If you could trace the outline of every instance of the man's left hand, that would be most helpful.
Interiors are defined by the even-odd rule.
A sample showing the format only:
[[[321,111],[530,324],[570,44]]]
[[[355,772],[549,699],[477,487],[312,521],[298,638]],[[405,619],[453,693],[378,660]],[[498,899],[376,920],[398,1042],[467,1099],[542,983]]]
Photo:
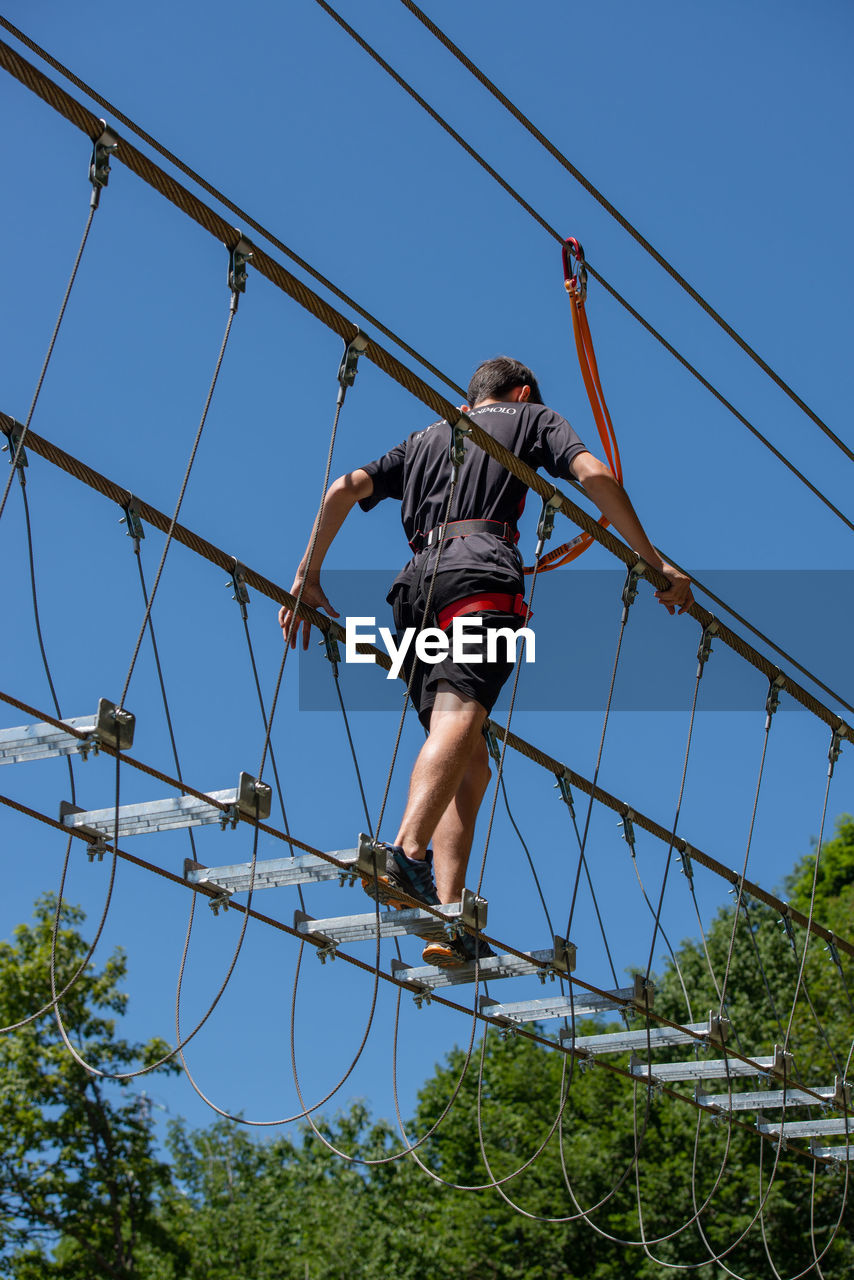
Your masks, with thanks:
[[[671,616],[677,611],[682,615],[694,602],[689,577],[669,564],[663,563],[661,571],[671,584],[667,590],[659,589],[655,591],[655,596],[664,606]]]

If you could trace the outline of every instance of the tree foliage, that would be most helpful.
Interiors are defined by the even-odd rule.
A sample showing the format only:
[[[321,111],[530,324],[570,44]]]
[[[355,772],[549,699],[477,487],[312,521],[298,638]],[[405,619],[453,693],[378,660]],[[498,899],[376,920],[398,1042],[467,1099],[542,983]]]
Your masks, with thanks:
[[[748,1111],[745,1128],[731,1125],[614,1072],[602,1061],[587,1069],[522,1037],[503,1039],[491,1028],[470,1063],[455,1049],[424,1084],[406,1136],[418,1149],[398,1160],[383,1159],[400,1150],[403,1136],[357,1103],[312,1131],[307,1125],[259,1142],[238,1124],[220,1121],[194,1131],[178,1120],[169,1126],[167,1162],[156,1157],[147,1120],[128,1091],[86,1075],[57,1044],[56,1029],[48,1018],[0,1042],[4,1075],[1,1119],[8,1139],[0,1167],[0,1212],[10,1278],[139,1276],[140,1280],[415,1280],[433,1272],[459,1280],[545,1280],[561,1274],[604,1280],[647,1280],[683,1266],[700,1280],[719,1280],[726,1268],[751,1280],[807,1270],[835,1234],[822,1274],[832,1280],[854,1272],[850,1214],[840,1223],[846,1180],[757,1140]],[[827,1085],[846,1070],[854,1027],[850,994],[830,952],[811,938],[800,997],[794,1001],[807,933],[797,927],[790,942],[777,914],[753,901],[736,919],[733,905],[719,912],[703,939],[685,941],[657,980],[655,1010],[674,1021],[700,1021],[722,1005],[731,1025],[729,1046],[752,1058],[788,1041],[800,1082]],[[832,840],[797,865],[785,885],[791,903],[842,934],[848,933],[854,901],[854,818],[843,817]],[[117,956],[78,985],[65,1003],[70,1033],[89,1058],[118,1070],[160,1049],[128,1044],[116,1036],[113,1015],[122,1013],[123,960]],[[33,926],[23,926],[0,954],[5,1022],[45,1000],[51,911],[42,903]],[[61,971],[67,973],[84,952],[79,913],[66,910],[60,948]],[[733,1090],[757,1088],[755,1080],[733,1079]],[[656,1053],[656,1059],[685,1057],[683,1048]],[[448,1117],[433,1126],[456,1092]],[[790,1119],[819,1115],[799,1108]],[[327,1143],[353,1157],[342,1161]],[[607,1061],[625,1069],[626,1056]]]

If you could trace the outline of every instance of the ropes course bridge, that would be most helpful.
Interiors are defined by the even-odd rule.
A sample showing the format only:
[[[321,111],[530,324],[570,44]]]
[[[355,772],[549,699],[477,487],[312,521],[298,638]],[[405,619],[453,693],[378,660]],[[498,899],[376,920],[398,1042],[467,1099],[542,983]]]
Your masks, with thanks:
[[[72,849],[81,846],[107,879],[106,902],[86,963],[94,953],[108,917],[118,861],[132,863],[222,910],[240,913],[239,936],[225,979],[204,1015],[167,1055],[180,1057],[193,1088],[217,1114],[230,1115],[200,1090],[183,1051],[211,1016],[235,971],[250,918],[314,949],[322,962],[337,959],[373,983],[372,1006],[357,1060],[365,1046],[380,988],[411,996],[418,1007],[443,1006],[469,1019],[472,1036],[462,1076],[469,1070],[475,1027],[526,1038],[563,1057],[568,1070],[594,1068],[620,1078],[649,1104],[652,1095],[751,1134],[774,1154],[768,1186],[747,1230],[759,1221],[782,1154],[844,1172],[840,1223],[848,1189],[851,1050],[833,1078],[814,1079],[791,1037],[796,1011],[804,998],[807,954],[821,944],[838,979],[840,1001],[854,1011],[847,975],[854,943],[833,933],[810,911],[800,912],[746,876],[768,741],[781,695],[794,700],[826,729],[825,784],[819,823],[816,878],[836,763],[853,734],[854,708],[709,591],[717,615],[695,602],[688,611],[702,629],[676,813],[664,823],[598,785],[611,702],[609,695],[594,773],[587,778],[512,731],[515,684],[506,726],[488,721],[487,741],[498,772],[479,879],[458,903],[435,910],[412,901],[407,909],[359,911],[365,900],[354,885],[385,870],[379,838],[400,738],[399,730],[378,819],[372,819],[338,676],[343,628],[178,520],[249,272],[258,272],[345,342],[321,494],[326,491],[342,407],[363,357],[448,423],[457,465],[467,449],[483,449],[543,500],[536,560],[530,572],[529,607],[539,572],[574,558],[595,540],[625,567],[610,693],[640,579],[664,589],[669,584],[567,495],[558,492],[371,335],[382,333],[458,396],[461,389],[258,223],[2,18],[2,26],[109,113],[109,123],[1,40],[1,67],[88,137],[91,147],[89,206],[82,239],[28,413],[23,421],[0,409],[11,467],[0,498],[1,519],[17,476],[28,536],[35,623],[52,699],[52,711],[0,690],[10,726],[0,730],[0,764],[36,768],[48,757],[66,758],[71,792],[55,817],[2,793],[2,804],[68,838],[59,901]],[[32,429],[37,404],[112,162],[118,161],[227,247],[228,259],[227,319],[213,375],[172,512],[161,511]],[[96,690],[81,716],[62,717],[41,634],[27,488],[28,454],[36,456],[120,507],[139,571],[142,616],[123,686],[115,703]],[[227,573],[240,613],[265,730],[260,762],[220,789],[203,790],[183,774],[156,641],[153,610],[171,545],[177,543]],[[324,850],[295,837],[288,826],[272,735],[289,649],[286,645],[271,697],[265,699],[248,623],[249,589],[309,620],[322,635],[364,810],[365,829],[348,849]],[[689,842],[677,832],[699,694],[713,642],[726,646],[768,681],[761,761],[743,863],[732,868]],[[579,853],[565,922],[558,933],[540,889],[550,940],[548,948],[525,948],[526,938],[500,939],[490,932],[483,876],[499,791],[503,790],[508,751],[525,757],[553,779],[575,833]],[[641,888],[654,923],[648,963],[627,986],[588,971],[572,939],[579,889],[588,885],[609,957],[607,937],[588,866],[587,847],[594,807],[617,814],[633,860],[638,830],[663,846],[665,856],[657,903]],[[699,868],[726,881],[734,895],[733,934],[725,969],[708,968],[720,1002],[701,1019],[674,1023],[656,1010],[652,966],[668,878],[677,859],[696,907],[694,880]],[[726,1013],[735,931],[743,920],[752,939],[750,908],[760,902],[779,914],[797,962],[794,1002],[777,1044],[746,1045]],[[561,243],[580,360],[609,462],[619,477],[619,455],[598,378],[583,306],[586,271],[634,314],[756,436],[758,431],[590,266],[576,240],[565,240],[491,169],[490,173]],[[136,722],[129,686],[146,637],[152,648],[172,750],[172,767],[156,767],[132,755]],[[398,952],[387,971],[381,964],[380,940],[465,932],[487,941],[497,954],[452,970],[405,964]],[[116,120],[208,192],[213,201],[363,317],[362,329],[117,131]],[[199,858],[193,831],[206,825],[251,832],[251,859],[208,866]],[[115,760],[115,787],[96,810],[76,805],[74,762],[96,753]],[[181,829],[187,831],[191,851],[179,875],[123,847],[138,837]],[[853,454],[645,240],[641,242],[850,458]],[[337,914],[317,918],[307,911],[302,888],[327,882],[340,887]],[[26,1020],[54,1011],[68,1052],[92,1074],[109,1075],[85,1059],[61,1022],[61,1000],[83,969],[60,991],[53,982],[51,1003]],[[127,769],[141,772],[161,789],[150,802],[121,804],[120,782]],[[155,576],[147,582],[140,550],[148,527],[166,536]],[[324,1],[317,2],[443,126],[449,127]],[[582,531],[555,552],[544,551],[559,513]],[[346,1081],[356,1061],[326,1098],[307,1106],[294,1073],[302,1110],[272,1123],[306,1119],[326,1144],[311,1115]],[[761,442],[851,529],[850,520],[760,434]],[[484,82],[482,73],[408,0],[401,2]],[[257,896],[294,906],[291,924],[261,913]],[[583,1032],[580,1023],[603,1013],[625,1024],[617,1030]],[[853,716],[845,720],[796,679],[797,672]],[[258,857],[260,835],[282,844],[280,857]],[[747,632],[776,650],[783,666],[772,662],[746,638]],[[506,1198],[511,1177],[497,1179],[487,1165],[488,1183]],[[392,665],[384,651],[361,645],[385,671]],[[633,1166],[643,1157],[643,1124],[637,1131]],[[637,239],[639,235],[606,200],[604,204]],[[534,132],[558,160],[567,163],[540,131]],[[281,826],[271,821],[275,797],[284,818]],[[498,94],[504,106],[533,130],[509,100]],[[463,139],[453,134],[478,163],[486,164]],[[417,1149],[404,1137],[401,1159]],[[815,1256],[816,1272],[833,1238]],[[142,1075],[158,1063],[117,1078]],[[546,1142],[517,1172],[533,1164]],[[568,1087],[554,1125],[560,1126]],[[269,762],[275,785],[263,778]]]

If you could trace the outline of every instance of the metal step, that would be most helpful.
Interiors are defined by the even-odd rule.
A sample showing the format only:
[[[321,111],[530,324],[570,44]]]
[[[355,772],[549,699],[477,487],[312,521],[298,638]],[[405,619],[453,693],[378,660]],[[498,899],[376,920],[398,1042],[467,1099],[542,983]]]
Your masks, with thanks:
[[[849,1161],[854,1160],[854,1144],[848,1144],[840,1146],[828,1147],[822,1147],[816,1141],[812,1141],[810,1145],[811,1154],[819,1158],[832,1159],[838,1161]]]
[[[189,860],[185,862],[184,877],[187,881],[219,890],[222,896],[227,897],[234,893],[248,891],[252,882],[254,889],[272,888],[338,879],[354,879],[357,873],[358,849],[332,850],[330,856],[345,864],[343,869],[315,855],[288,856],[272,859],[256,860],[253,882],[250,874],[251,862],[214,867],[204,867]]]
[[[501,1003],[485,997],[481,998],[480,1009],[482,1013],[506,1025],[566,1018],[582,1018],[604,1011],[621,1009],[623,1001],[634,1001],[640,990],[637,983],[631,987],[612,990],[601,995],[582,990],[572,1000],[567,996],[561,995],[515,1002]],[[572,1039],[572,1031],[564,1027],[560,1033],[562,1039]]]
[[[720,1043],[722,1034],[725,1039],[727,1027],[722,1033],[719,1024],[723,1020],[715,1019],[706,1022],[688,1024],[685,1029],[675,1029],[667,1027],[659,1027],[629,1031],[625,1030],[609,1033],[573,1037],[570,1030],[562,1029],[560,1035],[563,1042],[572,1041],[574,1048],[592,1056],[600,1054],[632,1052],[636,1049],[643,1053],[648,1043],[653,1050],[697,1043],[696,1036],[703,1036],[709,1041]],[[576,1001],[576,1018],[586,1016],[586,1001]],[[627,998],[631,998],[631,988],[629,994]]]
[[[101,744],[122,750],[132,747],[136,717],[123,710],[118,713],[115,704],[100,698],[97,713],[93,716],[67,718],[61,722],[90,736],[85,740],[64,732],[52,724],[45,722],[0,730],[0,764],[17,763],[79,753],[85,757],[90,750],[97,751]]]
[[[131,836],[217,823],[223,827],[236,826],[241,812],[252,818],[256,816],[262,820],[270,815],[272,791],[265,783],[259,783],[247,773],[240,773],[238,788],[206,793],[212,800],[228,807],[229,813],[212,804],[208,804],[194,796],[182,795],[156,801],[120,806],[118,810],[118,837],[126,839]],[[64,825],[112,837],[116,830],[116,809],[112,808],[85,811],[64,801],[60,809],[60,820]]]
[[[633,1053],[630,1063],[630,1072],[636,1077],[662,1083],[674,1081],[723,1078],[781,1074],[787,1069],[791,1072],[791,1054],[784,1054],[777,1045],[774,1054],[767,1057],[756,1057],[754,1065],[743,1062],[739,1059],[693,1060],[686,1062],[648,1064]]]
[[[574,946],[570,960],[566,957],[572,944],[565,944],[565,951],[560,948],[526,952],[527,959],[521,959],[515,955],[505,954],[484,958],[479,965],[479,976],[481,981],[536,974],[544,981],[547,973],[553,978],[557,972],[561,976],[566,976],[568,970],[559,966],[574,963]],[[425,990],[468,983],[475,981],[475,961],[453,968],[442,968],[435,966],[408,967],[404,962],[392,958],[391,965],[393,976],[403,981],[417,984]],[[550,966],[550,970],[543,969],[543,964]]]
[[[843,1135],[847,1133],[854,1136],[854,1119],[843,1117],[809,1121],[765,1123],[757,1123],[758,1132],[787,1139],[795,1138]]]
[[[445,904],[441,909],[444,922],[421,908],[392,909],[379,913],[380,938],[413,934],[426,938],[445,938],[459,932],[463,922],[472,924],[475,910],[483,926],[486,922],[487,902],[464,889],[464,898],[460,903]],[[375,911],[356,915],[318,919],[297,910],[294,915],[294,926],[300,933],[322,938],[328,943],[334,944],[377,939],[377,916]]]
[[[815,1097],[800,1090],[793,1088],[785,1091],[779,1090],[751,1091],[733,1093],[705,1094],[698,1091],[694,1097],[699,1106],[721,1111],[760,1111],[785,1107],[818,1106],[822,1105]],[[833,1104],[837,1097],[835,1087],[818,1086],[812,1091],[828,1104]]]

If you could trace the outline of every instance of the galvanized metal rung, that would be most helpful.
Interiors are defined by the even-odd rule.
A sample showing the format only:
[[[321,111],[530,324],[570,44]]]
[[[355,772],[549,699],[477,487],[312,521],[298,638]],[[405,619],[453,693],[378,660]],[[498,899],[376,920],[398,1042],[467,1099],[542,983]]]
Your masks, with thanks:
[[[564,1042],[572,1041],[574,1048],[592,1055],[629,1052],[637,1049],[644,1050],[648,1042],[653,1049],[658,1049],[696,1043],[696,1035],[709,1036],[709,1023],[690,1023],[683,1031],[665,1027],[606,1033],[573,1037],[572,1032],[562,1028],[561,1037]],[[576,1017],[585,1017],[588,1012],[587,1000],[577,1000],[575,1006]],[[608,1005],[599,1005],[596,1011]]]
[[[84,811],[65,802],[61,805],[60,818],[64,826],[80,828],[110,836],[117,832],[119,838],[216,823],[235,826],[240,812],[254,815],[256,798],[259,819],[270,815],[269,788],[264,784],[258,784],[247,774],[241,774],[239,787],[205,794],[219,805],[209,804],[191,795],[174,796],[163,800],[120,806],[117,815],[115,808]],[[223,812],[222,805],[228,806],[229,813]]]
[[[563,995],[522,1001],[501,1003],[484,997],[481,1001],[481,1012],[490,1017],[508,1022],[525,1023],[571,1017],[582,1018],[604,1011],[621,1008],[623,1002],[632,1000],[635,988],[621,988],[599,995],[582,990],[573,1000]],[[561,1034],[571,1039],[572,1033],[563,1028]]]
[[[764,1123],[757,1123],[757,1131],[770,1135],[786,1138],[797,1138],[839,1135],[847,1133],[854,1135],[854,1119],[842,1117],[808,1121]]]
[[[854,1144],[848,1144],[840,1146],[828,1147],[822,1147],[813,1142],[810,1146],[811,1153],[818,1158],[826,1158],[838,1161],[849,1161],[854,1160]]]
[[[772,1056],[757,1058],[755,1066],[736,1059],[700,1060],[686,1062],[649,1064],[633,1056],[629,1067],[632,1074],[640,1078],[664,1082],[698,1079],[709,1079],[724,1078],[728,1075],[733,1077],[754,1076],[769,1074],[774,1070],[776,1059]]]
[[[89,716],[66,718],[61,723],[91,736],[84,740],[45,722],[0,730],[0,764],[18,763],[78,753],[87,754],[90,749],[96,749],[102,743],[125,750],[133,744],[134,716],[123,710],[117,716],[115,704],[100,698],[97,713]]]
[[[427,989],[469,983],[475,981],[475,963],[472,961],[458,967],[448,969],[435,966],[408,967],[405,963],[392,958],[392,972],[395,977],[403,981],[415,983]],[[544,965],[552,965],[555,957],[552,949],[524,953],[531,958],[523,960],[513,955],[507,954],[488,957],[479,962],[479,975],[481,980],[492,980],[500,978],[545,973]]]
[[[393,909],[379,913],[380,938],[414,934],[423,937],[446,937],[452,928],[465,917],[463,903],[445,904],[441,909],[444,923],[429,912],[419,908]],[[297,910],[294,917],[294,926],[299,933],[317,935],[336,942],[345,943],[370,939],[375,941],[377,934],[377,914],[373,912],[363,914],[322,919],[316,919]]]
[[[352,848],[330,852],[330,856],[345,864],[343,869],[336,866],[315,855],[304,855],[256,861],[253,885],[254,889],[270,888],[331,880],[354,873],[359,850]],[[185,867],[185,879],[190,882],[218,888],[228,894],[249,890],[252,879],[250,873],[251,863],[244,863],[213,867],[195,866],[189,863]]]
[[[729,1094],[725,1093],[712,1094],[696,1093],[695,1098],[698,1105],[723,1111],[756,1111],[786,1107],[820,1106],[815,1097],[798,1089],[790,1089],[785,1091],[781,1090],[748,1091]],[[828,1103],[834,1102],[835,1088],[831,1087],[817,1087],[812,1091]]]

